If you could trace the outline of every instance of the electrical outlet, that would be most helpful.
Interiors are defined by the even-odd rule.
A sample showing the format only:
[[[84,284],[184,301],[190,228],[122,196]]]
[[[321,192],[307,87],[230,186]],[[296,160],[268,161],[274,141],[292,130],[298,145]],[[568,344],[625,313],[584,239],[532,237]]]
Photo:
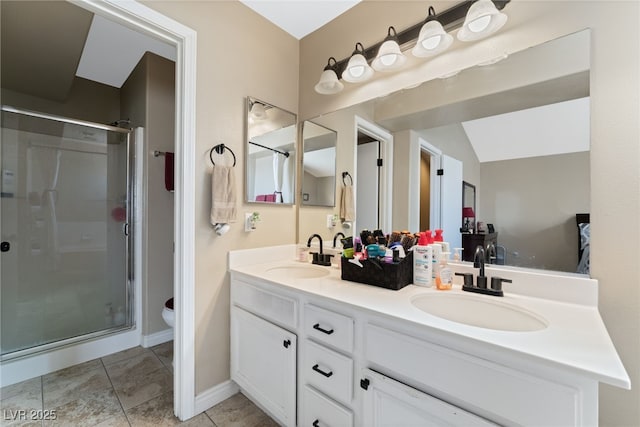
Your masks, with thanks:
[[[252,220],[253,216],[253,213],[245,213],[245,232],[251,232],[255,231],[255,224]]]
[[[335,219],[335,215],[331,214],[329,214],[327,215],[326,224],[327,228],[334,228],[336,224]]]

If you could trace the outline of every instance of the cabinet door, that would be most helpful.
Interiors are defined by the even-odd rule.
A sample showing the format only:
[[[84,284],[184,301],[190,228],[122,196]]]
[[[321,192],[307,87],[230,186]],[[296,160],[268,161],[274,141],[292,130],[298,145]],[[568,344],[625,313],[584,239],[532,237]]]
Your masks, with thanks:
[[[296,352],[297,346],[296,335],[270,323],[238,307],[232,306],[231,311],[231,377],[240,387],[282,424],[286,426],[296,426]]]
[[[364,373],[363,388],[364,397],[363,402],[363,425],[371,427],[398,427],[451,426],[497,426],[495,424],[427,394],[419,391],[378,373],[367,369]]]

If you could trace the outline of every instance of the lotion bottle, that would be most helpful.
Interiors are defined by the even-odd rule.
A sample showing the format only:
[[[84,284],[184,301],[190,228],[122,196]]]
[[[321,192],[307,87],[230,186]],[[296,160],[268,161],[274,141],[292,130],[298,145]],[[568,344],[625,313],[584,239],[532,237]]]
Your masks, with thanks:
[[[438,274],[436,277],[436,288],[439,290],[450,290],[452,287],[453,276],[453,272],[448,265],[447,261],[450,254],[447,252],[443,252],[443,256],[441,258],[439,263]]]
[[[432,247],[427,244],[427,238],[425,233],[420,233],[420,238],[417,245],[413,247],[413,257],[414,255],[413,264],[413,284],[420,286],[431,287],[432,285],[432,262],[433,256]]]

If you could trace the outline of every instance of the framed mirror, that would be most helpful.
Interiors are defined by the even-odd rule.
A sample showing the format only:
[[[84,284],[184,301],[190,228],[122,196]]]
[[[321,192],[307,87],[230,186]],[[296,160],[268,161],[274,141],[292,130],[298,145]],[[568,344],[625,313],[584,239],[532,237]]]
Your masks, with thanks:
[[[477,211],[476,204],[476,186],[464,181],[462,183],[462,218],[461,233],[472,233],[476,230],[475,221],[475,212]]]
[[[304,121],[303,126],[303,132],[302,189],[301,204],[311,206],[322,206],[331,207],[335,206],[336,172],[336,154],[337,132],[333,130],[317,124],[311,121]]]
[[[460,236],[463,181],[475,185],[474,223],[492,224],[498,236],[497,245],[504,247],[506,265],[555,271],[576,272],[578,264],[576,213],[590,212],[590,119],[589,114],[590,68],[590,33],[587,29],[522,50],[495,64],[466,68],[454,76],[427,81],[416,87],[406,89],[334,112],[325,113],[314,121],[338,130],[338,163],[354,157],[354,124],[357,116],[370,120],[391,133],[394,139],[393,146],[392,226],[394,230],[408,229],[414,232],[424,228],[420,222],[421,174],[421,153],[428,147],[463,168],[455,186],[454,209],[445,211],[443,206],[431,216],[429,228],[433,229],[444,223],[443,218],[453,215],[452,226],[445,231],[445,239],[453,243],[452,235]],[[443,169],[443,177],[450,176],[451,167],[434,159],[431,169]],[[441,205],[445,205],[445,194],[439,194]],[[348,170],[353,167],[340,164],[339,170]]]
[[[246,110],[246,129],[247,143],[245,151],[246,159],[245,201],[252,203],[293,204],[295,200],[296,130],[296,115],[268,103],[252,97],[247,97]]]

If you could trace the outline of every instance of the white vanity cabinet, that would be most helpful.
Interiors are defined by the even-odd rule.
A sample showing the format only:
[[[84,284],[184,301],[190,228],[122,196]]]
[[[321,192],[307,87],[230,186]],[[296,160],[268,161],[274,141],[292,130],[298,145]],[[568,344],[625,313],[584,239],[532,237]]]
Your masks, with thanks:
[[[295,331],[297,315],[297,302],[293,299],[278,295],[265,289],[238,281],[232,281],[231,332],[231,377],[239,387],[284,426],[296,426],[297,338],[296,334],[274,323],[276,322]]]
[[[608,347],[606,331],[601,333],[602,340],[583,341],[584,322],[591,324],[590,330],[604,330],[596,310],[583,306],[562,304],[564,323],[554,331],[518,332],[474,330],[426,317],[410,304],[410,299],[433,291],[413,287],[395,292],[342,281],[334,270],[319,279],[265,278],[259,272],[281,265],[274,263],[263,267],[239,267],[231,273],[231,376],[244,392],[282,425],[312,427],[349,427],[449,425],[456,426],[526,425],[589,426],[598,424],[598,385],[600,381],[624,387],[629,385],[626,373],[616,367],[615,353],[604,351],[601,364],[586,370],[566,359],[556,361],[546,355],[557,356],[557,351],[546,346],[560,346],[559,338],[576,340],[584,353]],[[537,310],[544,311],[543,302],[535,299]],[[585,357],[576,351],[583,364],[594,356]],[[522,350],[522,343],[537,351]],[[582,316],[579,322],[573,316]]]

